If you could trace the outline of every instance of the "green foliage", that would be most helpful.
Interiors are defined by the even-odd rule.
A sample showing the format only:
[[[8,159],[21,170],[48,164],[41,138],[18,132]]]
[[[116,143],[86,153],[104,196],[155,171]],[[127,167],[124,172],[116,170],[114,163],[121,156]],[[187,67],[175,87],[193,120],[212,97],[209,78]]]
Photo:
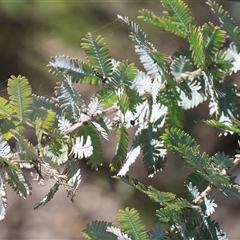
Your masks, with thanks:
[[[240,47],[239,40],[240,36],[239,27],[235,25],[235,24],[228,14],[226,10],[225,12],[221,5],[219,5],[214,1],[210,0],[206,3],[211,7],[211,9],[216,15],[219,19],[224,29],[227,33],[231,42],[235,43],[234,44],[237,48],[238,54],[240,51]]]
[[[125,231],[131,238],[136,239],[146,239],[147,237],[146,227],[142,221],[139,216],[139,214],[135,209],[131,209],[127,208],[124,210],[119,210],[117,217],[120,224]]]
[[[8,91],[10,102],[9,102],[12,106],[17,117],[22,121],[27,120],[32,111],[31,112],[32,99],[31,95],[32,91],[28,81],[25,77],[18,76],[17,78],[13,76],[9,79],[8,84]]]
[[[113,67],[111,62],[111,58],[109,52],[108,46],[105,41],[101,36],[97,36],[96,38],[90,33],[88,33],[86,37],[87,38],[82,39],[82,41],[81,45],[91,66],[93,66],[95,71],[99,74],[104,78],[106,78],[111,77],[112,69]]]
[[[49,179],[53,179],[55,183],[46,196],[34,208],[41,207],[51,200],[60,187],[66,189],[68,197],[73,201],[81,180],[79,161],[84,161],[95,171],[104,164],[101,140],[108,141],[108,134],[116,132],[117,142],[115,154],[109,167],[114,174],[114,178],[127,184],[147,195],[151,201],[158,204],[155,215],[156,225],[149,230],[136,209],[119,210],[117,215],[118,223],[94,221],[82,232],[84,237],[90,239],[226,239],[226,235],[211,217],[217,207],[211,190],[215,189],[229,197],[231,193],[240,194],[234,178],[229,175],[229,170],[238,164],[240,158],[237,154],[234,159],[219,152],[212,156],[200,151],[200,147],[194,139],[183,130],[184,110],[195,108],[206,100],[209,107],[209,119],[205,119],[204,124],[218,128],[225,135],[232,131],[240,136],[239,107],[239,90],[230,77],[235,72],[240,71],[239,52],[239,29],[217,3],[208,0],[208,4],[221,21],[222,27],[216,26],[212,23],[206,23],[202,26],[196,26],[188,6],[180,0],[160,0],[165,10],[164,17],[160,18],[146,10],[140,11],[140,18],[184,39],[188,45],[185,49],[179,49],[170,57],[158,51],[141,28],[127,17],[118,16],[119,20],[126,24],[136,51],[144,70],[139,70],[134,64],[127,61],[115,61],[110,55],[109,48],[103,37],[88,33],[81,44],[88,62],[63,56],[53,57],[48,65],[49,72],[59,77],[59,81],[56,85],[53,98],[34,95],[26,77],[11,77],[8,82],[8,90],[9,98],[0,97],[0,170],[0,220],[4,218],[7,203],[5,186],[7,182],[19,196],[26,198],[31,192],[31,186],[24,174],[23,168],[31,169],[31,176],[42,185]],[[127,176],[130,167],[138,157],[142,159],[148,177],[153,177],[164,169],[167,159],[167,149],[169,149],[191,167],[192,171],[186,178],[184,184],[186,195],[183,199],[171,192],[160,191]],[[92,95],[88,105],[77,90],[76,84],[100,85],[98,90]],[[27,127],[33,129],[38,143],[34,145],[22,134]],[[130,142],[128,131],[133,126],[136,130]],[[11,149],[8,141],[14,138],[17,142],[15,147]],[[56,169],[62,165],[61,171]]]
[[[122,165],[125,159],[126,159],[128,147],[128,134],[126,129],[124,125],[120,126],[122,127],[117,128],[117,134],[118,144],[115,155],[110,166],[111,170],[114,171],[119,170]]]
[[[49,63],[50,70],[49,72],[55,75],[60,76],[70,76],[72,81],[73,82],[82,83],[86,83],[95,85],[97,84],[101,84],[101,82],[95,75],[92,70],[91,65],[88,64],[81,61],[77,59],[70,59],[69,57],[63,56],[55,56],[57,57],[52,57],[52,59]]]
[[[90,224],[87,225],[87,229],[83,231],[83,236],[88,239],[94,239],[92,240],[102,239],[113,240],[117,239],[117,235],[116,237],[113,233],[107,231],[107,228],[111,226],[111,223],[103,222],[102,222],[95,221]]]

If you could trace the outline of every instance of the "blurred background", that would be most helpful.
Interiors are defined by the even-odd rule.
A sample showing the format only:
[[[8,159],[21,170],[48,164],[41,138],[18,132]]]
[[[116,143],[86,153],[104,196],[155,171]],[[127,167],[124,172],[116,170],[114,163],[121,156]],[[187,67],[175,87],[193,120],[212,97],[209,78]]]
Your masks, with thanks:
[[[80,41],[88,32],[105,37],[110,49],[111,56],[117,60],[128,59],[141,68],[132,43],[128,36],[129,32],[125,26],[117,20],[116,14],[129,16],[133,20],[139,23],[150,39],[159,50],[166,54],[171,54],[177,49],[185,44],[182,40],[162,31],[156,27],[143,23],[137,19],[138,10],[145,8],[160,16],[162,15],[162,7],[158,1],[140,1],[136,0],[128,1],[60,1],[22,0],[16,1],[6,0],[0,2],[0,95],[6,97],[7,79],[12,75],[25,75],[32,84],[34,93],[46,96],[52,95],[57,79],[50,75],[46,66],[51,56],[64,55],[85,59],[80,47]],[[33,181],[33,194],[27,200],[23,200],[18,197],[8,187],[8,205],[6,218],[0,225],[0,239],[82,239],[81,232],[89,222],[96,220],[115,221],[118,209],[128,207],[134,207],[140,211],[142,217],[150,228],[154,223],[152,216],[158,206],[151,203],[146,196],[119,182],[113,180],[108,172],[108,165],[114,153],[115,141],[115,136],[110,136],[111,142],[105,145],[104,160],[104,166],[97,172],[92,173],[88,167],[82,161],[82,182],[77,193],[74,203],[70,202],[64,189],[60,190],[52,201],[45,206],[33,211],[32,207],[38,203],[45,195],[54,183],[50,181],[44,188]],[[185,128],[198,142],[201,146],[201,150],[205,151],[211,155],[218,151],[222,151],[233,157],[238,148],[237,142],[238,136],[218,137],[217,131],[193,121],[208,118],[208,110],[207,105],[203,103],[197,109],[185,112]],[[186,172],[192,171],[181,160],[169,154],[168,162],[165,170],[152,179],[147,178],[141,158],[131,167],[129,175],[138,179],[147,185],[151,185],[160,190],[171,191],[175,192],[179,197],[184,196],[184,190],[182,186]],[[214,217],[219,223],[230,239],[240,239],[239,223],[240,217],[240,199],[233,195],[230,200],[223,197],[217,192],[213,192],[217,197],[218,210]],[[200,25],[208,21],[219,24],[216,17],[212,13],[204,2],[199,0],[189,0],[188,3],[195,19],[196,23]],[[240,21],[240,2],[219,1],[239,25]],[[87,86],[80,86],[79,90],[88,102],[91,92]],[[234,75],[235,82],[239,84],[239,75]],[[235,169],[235,174],[239,173]]]

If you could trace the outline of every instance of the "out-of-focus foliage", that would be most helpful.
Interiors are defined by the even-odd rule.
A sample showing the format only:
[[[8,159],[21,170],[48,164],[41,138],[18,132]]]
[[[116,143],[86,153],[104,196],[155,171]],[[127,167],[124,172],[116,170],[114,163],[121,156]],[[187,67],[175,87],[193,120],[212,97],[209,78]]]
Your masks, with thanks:
[[[1,81],[6,81],[12,74],[16,75],[23,74],[31,79],[35,88],[39,91],[39,85],[43,86],[45,90],[49,91],[50,89],[45,87],[45,84],[49,85],[50,75],[47,75],[45,69],[47,59],[54,53],[58,52],[64,45],[63,43],[69,44],[73,49],[78,48],[80,39],[89,31],[95,31],[116,19],[116,14],[110,11],[106,11],[105,5],[110,3],[106,3],[102,4],[97,7],[93,4],[86,1],[42,1],[35,0],[31,1],[0,1],[0,29],[1,33],[0,44],[0,57],[1,74],[0,72]],[[75,56],[81,55],[80,51]],[[7,87],[3,83],[2,88]]]

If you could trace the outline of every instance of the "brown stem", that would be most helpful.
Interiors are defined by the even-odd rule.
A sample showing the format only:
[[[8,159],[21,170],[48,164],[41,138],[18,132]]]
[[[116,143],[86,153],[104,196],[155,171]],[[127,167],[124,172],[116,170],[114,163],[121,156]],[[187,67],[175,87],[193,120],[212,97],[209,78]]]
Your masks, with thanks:
[[[212,189],[209,185],[197,198],[193,200],[194,205],[195,204],[199,204],[200,200],[202,199],[213,190]],[[233,166],[227,171],[229,172],[236,166],[240,163],[240,154],[236,154],[235,157],[234,161],[233,162]]]
[[[118,110],[117,104],[116,106],[115,104],[110,107],[105,109],[100,113],[96,113],[91,116],[87,115],[82,113],[80,116],[80,122],[78,122],[73,125],[67,129],[61,132],[61,135],[65,135],[70,134],[76,131],[81,128],[84,124],[85,123],[91,120],[93,120],[99,117],[104,115],[109,114]]]

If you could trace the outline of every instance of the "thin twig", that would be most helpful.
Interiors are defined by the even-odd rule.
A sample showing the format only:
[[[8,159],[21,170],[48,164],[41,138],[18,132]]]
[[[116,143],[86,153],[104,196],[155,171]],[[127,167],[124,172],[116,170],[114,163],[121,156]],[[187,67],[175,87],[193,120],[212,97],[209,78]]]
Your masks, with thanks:
[[[66,135],[74,132],[81,128],[86,122],[91,121],[104,115],[105,115],[109,114],[118,110],[118,106],[115,104],[110,107],[105,109],[100,113],[96,113],[91,116],[81,113],[80,118],[80,122],[78,122],[73,125],[67,129],[61,132],[60,134],[62,135]]]
[[[194,205],[195,204],[199,204],[200,200],[202,199],[213,190],[212,189],[209,185],[198,197],[193,200]],[[228,170],[228,173],[236,166],[240,163],[240,154],[236,154],[235,157],[235,159],[234,159],[232,167]]]
[[[186,72],[181,74],[177,77],[175,78],[175,82],[180,83],[184,80],[188,78],[189,79],[193,79],[197,77],[202,75],[203,73],[201,69],[198,69],[192,72]],[[167,80],[165,81],[164,82],[161,86],[160,85],[159,91],[161,91],[166,88],[167,84]]]

